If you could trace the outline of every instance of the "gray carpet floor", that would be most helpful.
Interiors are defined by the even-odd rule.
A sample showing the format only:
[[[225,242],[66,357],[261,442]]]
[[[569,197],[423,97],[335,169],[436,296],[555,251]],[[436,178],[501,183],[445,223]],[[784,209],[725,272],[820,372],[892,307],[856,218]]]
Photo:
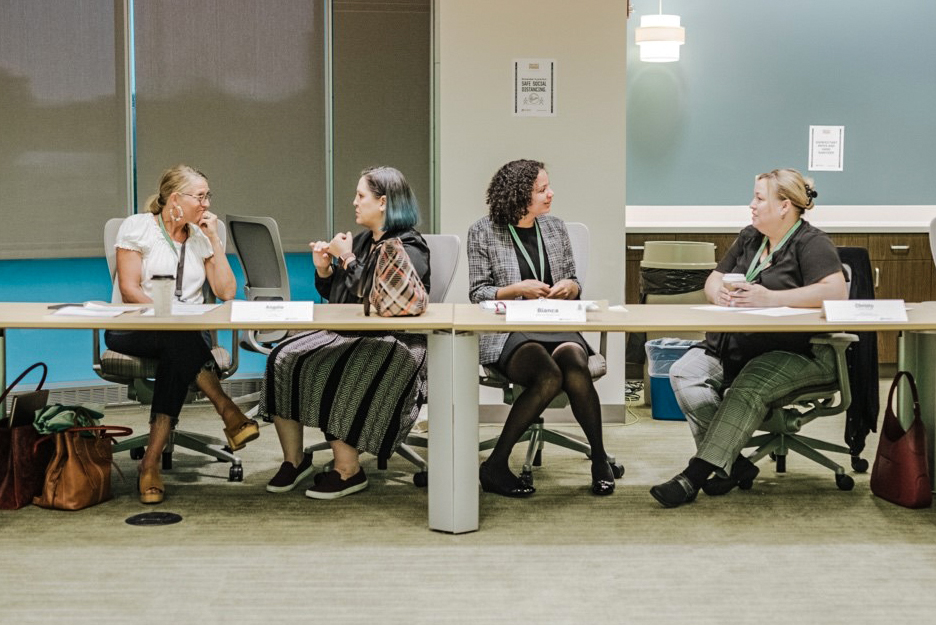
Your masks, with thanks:
[[[786,474],[777,474],[766,460],[753,489],[714,499],[701,494],[696,504],[665,511],[648,495],[648,488],[680,471],[693,449],[685,422],[653,421],[645,407],[631,407],[625,423],[605,427],[607,446],[627,468],[614,496],[600,499],[588,494],[589,462],[573,453],[549,448],[536,475],[537,494],[525,501],[481,494],[480,532],[454,536],[428,531],[426,492],[411,485],[411,467],[397,458],[381,473],[372,457],[364,461],[372,486],[361,494],[330,502],[307,500],[302,489],[274,496],[263,489],[282,461],[272,426],[244,451],[245,482],[227,482],[228,466],[178,451],[173,469],[166,473],[167,501],[152,508],[137,503],[135,462],[123,453],[116,459],[126,478],[114,475],[115,500],[77,513],[30,508],[0,512],[0,623],[570,623],[936,623],[936,512],[905,510],[871,496],[867,475],[857,475],[853,492],[839,492],[829,471],[793,456]],[[195,406],[183,416],[182,427],[220,435],[222,425],[209,409]],[[127,526],[126,517],[152,509],[182,514],[182,523],[157,527]],[[145,429],[147,411],[134,407],[108,410],[107,421]],[[844,419],[835,417],[810,425],[810,435],[840,440]],[[864,457],[872,460],[877,438],[872,434]],[[482,426],[482,437],[496,433],[496,427]],[[307,443],[321,438],[309,430]]]

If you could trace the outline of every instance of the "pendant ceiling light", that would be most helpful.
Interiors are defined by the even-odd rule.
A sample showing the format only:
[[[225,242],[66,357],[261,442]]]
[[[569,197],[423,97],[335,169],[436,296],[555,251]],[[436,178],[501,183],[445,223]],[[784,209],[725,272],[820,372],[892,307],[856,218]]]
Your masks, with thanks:
[[[674,62],[679,60],[680,47],[685,41],[685,29],[680,26],[680,17],[676,15],[663,15],[662,10],[662,0],[659,1],[659,15],[642,15],[640,21],[640,26],[636,28],[636,42],[639,48],[639,57],[641,61],[652,62]]]

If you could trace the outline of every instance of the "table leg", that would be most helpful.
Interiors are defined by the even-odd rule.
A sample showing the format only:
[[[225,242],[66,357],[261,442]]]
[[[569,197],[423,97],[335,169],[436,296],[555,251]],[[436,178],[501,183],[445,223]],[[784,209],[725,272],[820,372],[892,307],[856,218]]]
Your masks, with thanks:
[[[904,331],[899,339],[898,366],[899,370],[907,370],[913,375],[919,394],[921,416],[927,435],[927,450],[929,474],[936,493],[936,477],[934,458],[934,444],[936,444],[936,331]],[[909,426],[913,418],[912,397],[906,384],[901,384],[898,390],[897,412],[904,430]]]
[[[429,444],[428,473],[429,529],[454,533],[477,531],[479,524],[478,459],[478,335],[436,331],[428,336],[429,360],[429,374],[428,430]]]

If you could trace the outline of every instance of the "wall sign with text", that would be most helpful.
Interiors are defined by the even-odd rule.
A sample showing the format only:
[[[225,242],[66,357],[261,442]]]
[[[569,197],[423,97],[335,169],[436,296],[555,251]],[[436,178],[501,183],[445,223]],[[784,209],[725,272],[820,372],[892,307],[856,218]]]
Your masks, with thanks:
[[[844,126],[811,126],[809,128],[809,150],[808,171],[843,171],[844,147]]]
[[[514,91],[513,96],[513,116],[556,116],[556,61],[552,59],[514,59],[513,66]]]

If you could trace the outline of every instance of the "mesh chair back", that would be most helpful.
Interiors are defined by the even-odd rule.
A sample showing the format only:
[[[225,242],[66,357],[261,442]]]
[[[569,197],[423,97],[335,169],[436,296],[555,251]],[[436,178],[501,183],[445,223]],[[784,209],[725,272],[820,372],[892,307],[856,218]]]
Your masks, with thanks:
[[[245,275],[245,297],[249,300],[291,300],[288,276],[280,235],[276,221],[269,217],[252,217],[228,215],[227,222],[236,253]]]
[[[443,302],[451,285],[459,262],[460,244],[460,239],[457,235],[447,234],[425,234],[424,238],[428,244],[430,256],[431,289],[429,293],[429,303],[439,303]]]

